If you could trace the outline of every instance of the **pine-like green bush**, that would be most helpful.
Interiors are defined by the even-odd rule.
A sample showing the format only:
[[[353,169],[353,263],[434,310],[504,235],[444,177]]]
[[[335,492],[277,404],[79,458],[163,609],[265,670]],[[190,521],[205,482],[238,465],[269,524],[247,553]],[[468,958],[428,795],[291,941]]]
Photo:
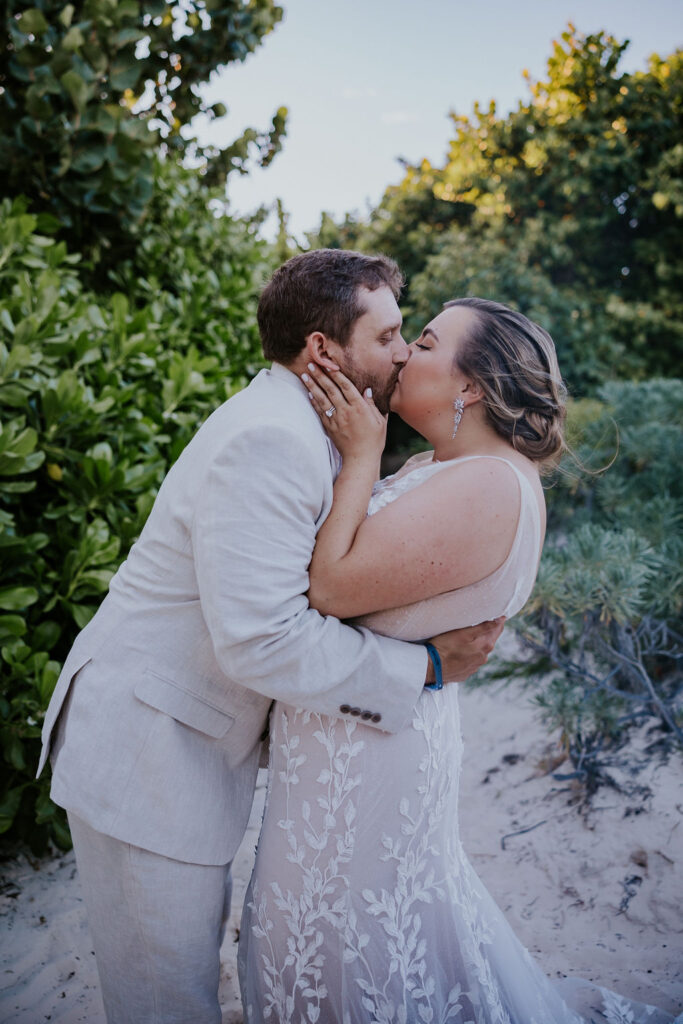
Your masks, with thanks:
[[[572,411],[573,434],[580,423],[581,443],[576,446],[580,461],[593,472],[580,472],[570,459],[550,496],[551,527],[534,595],[515,625],[532,655],[524,671],[551,727],[560,727],[577,775],[594,783],[602,778],[614,752],[627,741],[629,726],[651,717],[664,748],[683,743],[683,679],[680,669],[683,650],[683,483],[679,466],[683,437],[683,380],[608,383],[597,393],[600,401],[578,402]],[[508,664],[503,670],[518,674],[519,668]]]

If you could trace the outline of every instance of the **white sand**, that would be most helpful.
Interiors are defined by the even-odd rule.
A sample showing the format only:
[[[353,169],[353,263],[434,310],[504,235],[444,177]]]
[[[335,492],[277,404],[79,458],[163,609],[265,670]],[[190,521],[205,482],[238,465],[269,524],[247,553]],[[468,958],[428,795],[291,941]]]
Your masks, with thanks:
[[[635,780],[653,793],[627,796],[605,787],[595,795],[590,812],[582,813],[573,784],[537,774],[537,762],[555,752],[526,697],[513,687],[501,692],[463,688],[461,701],[466,752],[461,792],[462,839],[476,869],[506,914],[518,935],[550,976],[569,974],[590,978],[642,1001],[655,1003],[674,1013],[683,1010],[683,774],[679,757],[657,768],[652,762]],[[96,971],[72,853],[32,864],[24,858],[4,865],[0,902],[3,936],[0,969],[0,1021],[4,1024],[41,1024],[45,1022],[104,1024]],[[252,820],[234,867],[234,907],[222,951],[223,968],[220,993],[224,1024],[241,1022],[235,963],[240,906],[250,871],[263,806],[265,773],[261,774]],[[542,822],[532,831],[507,838],[501,850],[501,837]]]

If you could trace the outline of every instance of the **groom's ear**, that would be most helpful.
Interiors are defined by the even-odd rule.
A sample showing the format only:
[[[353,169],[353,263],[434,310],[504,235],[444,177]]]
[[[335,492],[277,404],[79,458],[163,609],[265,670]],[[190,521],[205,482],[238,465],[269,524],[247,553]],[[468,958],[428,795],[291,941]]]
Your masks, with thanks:
[[[335,351],[339,349],[338,345],[321,332],[313,332],[307,336],[304,350],[307,358],[307,362],[312,362],[327,370],[333,370],[340,369],[338,361],[335,357]]]

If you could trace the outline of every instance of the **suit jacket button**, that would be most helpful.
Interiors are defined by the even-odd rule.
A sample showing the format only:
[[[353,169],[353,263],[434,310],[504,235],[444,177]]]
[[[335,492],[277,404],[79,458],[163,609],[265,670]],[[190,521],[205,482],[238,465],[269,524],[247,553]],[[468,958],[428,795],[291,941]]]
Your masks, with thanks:
[[[371,719],[373,714],[371,711],[365,710],[361,712],[361,718],[366,721]]]
[[[354,716],[359,716],[361,713],[361,709],[357,707],[351,707],[350,710],[350,714]]]
[[[380,722],[382,717],[380,713],[375,713],[371,715],[371,720],[376,723]]]
[[[342,714],[346,714],[350,713],[351,709],[350,705],[346,704],[342,704],[339,709],[339,710]]]

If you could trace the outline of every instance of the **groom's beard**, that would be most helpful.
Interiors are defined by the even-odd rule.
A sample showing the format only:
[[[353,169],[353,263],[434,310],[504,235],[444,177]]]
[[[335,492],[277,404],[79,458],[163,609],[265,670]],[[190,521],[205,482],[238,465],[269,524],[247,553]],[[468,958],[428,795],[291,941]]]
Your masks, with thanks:
[[[389,412],[391,397],[395,388],[402,365],[396,366],[389,379],[383,379],[373,374],[363,371],[352,358],[347,357],[345,361],[346,365],[341,366],[342,371],[352,382],[362,395],[367,387],[371,387],[375,406],[384,416]]]

